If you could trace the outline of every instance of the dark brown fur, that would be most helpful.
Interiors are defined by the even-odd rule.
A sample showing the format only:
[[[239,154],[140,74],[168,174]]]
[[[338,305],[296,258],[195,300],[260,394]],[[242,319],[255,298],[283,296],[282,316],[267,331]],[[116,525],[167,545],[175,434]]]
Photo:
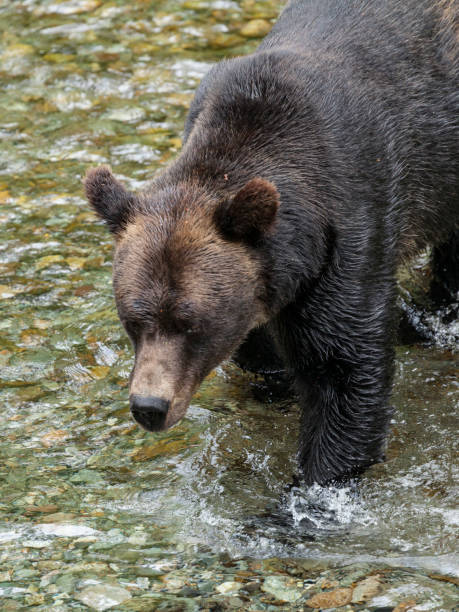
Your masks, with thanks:
[[[274,346],[293,381],[302,407],[299,459],[306,483],[321,483],[357,472],[382,457],[390,416],[389,399],[392,379],[396,289],[395,272],[400,261],[430,243],[449,244],[459,222],[459,69],[457,0],[291,0],[271,32],[254,54],[217,64],[203,80],[192,103],[185,130],[184,148],[177,160],[140,195],[129,194],[106,168],[90,171],[86,180],[87,197],[115,235],[114,287],[120,317],[133,342],[137,356],[131,382],[132,403],[150,398],[152,411],[169,406],[165,428],[181,419],[196,387],[211,369],[237,349],[240,356],[253,340],[261,347]],[[452,275],[446,291],[457,291]]]

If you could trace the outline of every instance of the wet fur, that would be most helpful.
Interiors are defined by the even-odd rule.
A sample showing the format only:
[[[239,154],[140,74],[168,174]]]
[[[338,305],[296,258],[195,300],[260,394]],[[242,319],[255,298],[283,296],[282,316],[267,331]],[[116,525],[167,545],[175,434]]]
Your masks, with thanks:
[[[136,207],[145,223],[141,240],[128,242],[129,227],[123,226],[115,268],[115,285],[121,305],[139,295],[146,301],[138,317],[140,326],[151,310],[152,298],[165,290],[172,308],[190,293],[203,302],[212,321],[212,344],[188,354],[198,378],[239,344],[242,355],[249,328],[242,321],[265,323],[257,332],[271,337],[295,385],[302,408],[299,460],[306,483],[322,483],[357,472],[383,457],[390,416],[389,399],[392,381],[395,326],[395,274],[398,264],[427,244],[446,241],[459,221],[459,92],[458,16],[456,1],[396,0],[386,1],[297,0],[289,3],[272,31],[254,54],[217,64],[202,81],[191,107],[185,129],[185,144],[180,157],[137,198]],[[227,214],[238,210],[229,206],[254,178],[273,185],[281,201],[274,221],[268,216],[268,231],[238,232],[237,215],[228,221]],[[210,241],[207,260],[193,259],[194,245]],[[182,279],[179,293],[173,293],[162,277]],[[259,212],[263,227],[262,208],[247,217],[252,230]],[[226,318],[231,317],[231,341],[227,341]],[[140,252],[120,255],[124,245]],[[156,245],[167,244],[168,259]],[[163,288],[152,292],[148,287],[156,282]],[[102,217],[110,213],[98,204]],[[162,262],[152,263],[157,252]],[[250,301],[256,297],[255,315]]]
[[[276,235],[283,241],[270,240],[267,257],[276,262],[270,283],[274,312],[282,299],[287,302],[266,326],[293,377],[302,404],[299,461],[307,482],[325,482],[342,474],[355,472],[383,457],[390,414],[389,399],[393,368],[393,346],[395,330],[395,273],[398,263],[429,243],[438,243],[457,227],[459,212],[459,100],[458,7],[456,2],[291,2],[255,56],[217,65],[204,80],[192,106],[186,128],[188,139],[186,150],[200,149],[201,138],[211,142],[218,154],[212,157],[229,176],[237,168],[236,140],[249,172],[258,172],[252,166],[260,166],[282,195]],[[225,134],[234,135],[234,148],[215,141],[217,122],[226,122]],[[201,163],[198,158],[187,165],[187,169]],[[218,168],[211,169],[213,176],[220,174]]]

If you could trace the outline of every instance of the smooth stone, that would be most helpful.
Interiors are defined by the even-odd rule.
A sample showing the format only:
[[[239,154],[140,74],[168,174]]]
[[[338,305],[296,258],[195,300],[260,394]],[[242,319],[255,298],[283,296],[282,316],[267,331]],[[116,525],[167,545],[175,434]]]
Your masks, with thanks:
[[[357,584],[354,588],[352,596],[352,603],[362,603],[366,602],[370,600],[378,594],[382,589],[382,576],[378,574],[376,575],[369,576]]]
[[[104,480],[98,471],[86,469],[81,469],[75,474],[70,478],[70,482],[75,483],[98,484]]]
[[[219,593],[224,594],[230,593],[232,592],[236,592],[241,589],[242,585],[242,583],[232,581],[228,581],[223,583],[222,583],[216,587],[216,589]]]
[[[49,541],[45,540],[28,540],[23,542],[23,546],[26,548],[30,548],[39,549],[48,547],[51,543]]]
[[[71,593],[74,589],[77,579],[73,575],[67,574],[59,576],[55,582],[55,584],[60,592]]]
[[[19,569],[14,572],[14,579],[17,580],[34,577],[38,575],[39,573],[37,570],[25,568],[23,569]]]
[[[43,604],[44,602],[45,597],[43,593],[33,593],[31,594],[27,594],[25,597],[25,601],[28,607],[33,606],[37,606]]]
[[[275,576],[268,576],[265,580],[261,587],[263,591],[272,595],[279,600],[292,603],[295,602],[303,596],[303,592],[294,587],[295,582],[291,578]]]
[[[161,571],[150,567],[148,566],[136,566],[134,569],[134,573],[136,576],[143,577],[156,577],[164,575],[165,571]]]
[[[244,585],[244,590],[248,592],[249,593],[253,593],[260,590],[261,586],[261,583],[257,581],[253,582],[249,582],[245,584]]]
[[[106,610],[123,603],[132,597],[129,591],[123,588],[106,584],[97,584],[99,585],[90,586],[82,590],[75,598],[84,604],[98,611]]]
[[[146,115],[145,109],[138,108],[124,108],[114,109],[106,113],[105,118],[116,121],[125,122],[133,122],[142,120]]]
[[[325,609],[342,607],[350,603],[352,598],[352,588],[339,588],[332,591],[327,591],[315,594],[304,603],[311,608]]]
[[[67,537],[71,538],[76,537],[91,536],[98,533],[96,530],[88,526],[79,524],[66,524],[44,523],[39,526],[39,529],[46,535],[51,535],[61,537]]]
[[[248,22],[243,26],[241,27],[240,32],[241,35],[248,38],[253,38],[265,36],[272,29],[272,24],[268,21],[261,19],[255,19]]]

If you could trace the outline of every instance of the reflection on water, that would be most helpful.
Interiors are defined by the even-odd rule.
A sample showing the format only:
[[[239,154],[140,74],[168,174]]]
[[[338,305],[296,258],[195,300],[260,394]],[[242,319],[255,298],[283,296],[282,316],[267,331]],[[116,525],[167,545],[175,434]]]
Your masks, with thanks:
[[[393,399],[396,409],[386,462],[369,470],[356,488],[336,490],[293,486],[298,414],[294,402],[266,405],[253,400],[249,379],[229,363],[208,378],[197,395],[186,420],[164,435],[147,434],[130,421],[126,385],[132,362],[131,348],[117,320],[110,287],[111,241],[82,198],[81,179],[87,166],[106,162],[135,190],[180,149],[180,134],[192,92],[212,61],[251,50],[275,17],[281,3],[273,0],[217,1],[19,0],[0,3],[0,134],[0,396],[4,413],[0,444],[0,609],[52,610],[106,609],[110,604],[121,610],[302,609],[310,596],[340,588],[362,592],[364,581],[373,576],[373,592],[361,601],[384,607],[415,599],[418,609],[452,609],[454,600],[455,546],[458,518],[455,505],[454,412],[457,407],[457,362],[450,350],[417,347],[399,350],[397,383]],[[454,319],[441,330],[453,333]],[[364,609],[356,600],[350,607]]]

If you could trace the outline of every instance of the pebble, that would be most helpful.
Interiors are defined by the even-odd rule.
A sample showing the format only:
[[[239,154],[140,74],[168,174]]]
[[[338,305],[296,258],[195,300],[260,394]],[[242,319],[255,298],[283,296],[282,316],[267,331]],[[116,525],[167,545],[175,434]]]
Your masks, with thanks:
[[[58,588],[59,592],[70,593],[73,591],[77,580],[73,575],[69,574],[63,574],[57,578],[55,584]]]
[[[224,594],[235,592],[239,591],[243,585],[241,583],[232,581],[228,581],[222,583],[216,587],[216,589],[219,593]]]
[[[296,582],[290,578],[279,576],[268,576],[261,587],[263,591],[272,595],[278,600],[292,603],[297,601],[303,595],[302,591],[295,588]]]
[[[148,577],[138,577],[136,580],[136,584],[137,584],[139,588],[144,589],[148,589],[150,585],[150,582]]]
[[[172,590],[172,591],[180,589],[185,585],[185,579],[181,577],[175,576],[172,574],[164,576],[160,579],[162,579],[166,585],[168,590]]]
[[[415,607],[416,603],[415,599],[411,599],[399,603],[393,610],[392,612],[407,612],[411,609]]]
[[[136,122],[141,120],[146,117],[146,113],[144,109],[138,107],[136,108],[122,108],[114,109],[108,112],[104,117],[111,120],[123,122]]]
[[[32,515],[38,513],[43,513],[47,514],[52,513],[56,513],[59,509],[58,505],[52,504],[48,504],[50,505],[34,506],[30,506],[26,508],[25,509],[24,514],[28,515]]]
[[[41,523],[48,523],[65,522],[70,521],[75,518],[75,513],[58,512],[56,513],[50,514],[46,516],[41,518]]]
[[[97,584],[99,585],[90,586],[84,589],[78,594],[76,595],[76,599],[80,601],[87,606],[98,611],[106,610],[123,603],[131,598],[130,592],[123,588],[116,586],[105,584]]]
[[[59,561],[51,560],[45,560],[43,561],[39,561],[37,564],[38,569],[41,571],[52,571],[59,570],[62,566],[62,565]]]
[[[329,609],[344,606],[351,602],[353,592],[352,588],[341,588],[333,591],[318,593],[306,601],[306,605],[312,608],[323,609]]]
[[[25,601],[28,606],[33,606],[40,605],[44,603],[44,594],[40,593],[35,593],[31,594],[27,594],[25,597]]]
[[[262,19],[255,19],[248,21],[245,25],[241,27],[240,32],[241,35],[247,38],[256,38],[265,36],[272,29],[272,25],[269,21]]]
[[[106,574],[108,571],[108,567],[105,563],[99,562],[81,562],[72,565],[70,569],[71,573],[85,573]]]
[[[253,593],[261,589],[261,583],[257,581],[252,581],[254,582],[249,582],[244,585],[244,590],[248,592],[249,593]]]
[[[27,540],[23,542],[23,546],[26,548],[31,548],[38,549],[45,548],[49,546],[50,546],[51,542],[47,540]]]
[[[46,535],[52,535],[60,537],[76,537],[89,536],[93,535],[97,533],[97,531],[90,527],[84,525],[72,524],[64,524],[47,523],[39,525],[39,529]]]
[[[228,597],[226,601],[225,601],[230,609],[237,610],[243,610],[244,608],[244,601],[238,597]]]
[[[368,601],[378,594],[382,587],[381,580],[381,575],[374,575],[368,577],[357,584],[353,591],[352,598],[352,603],[362,603]]]
[[[142,546],[143,545],[147,542],[147,535],[145,534],[138,534],[136,533],[130,536],[129,536],[127,540],[129,544]]]
[[[101,0],[69,0],[66,2],[61,2],[52,4],[41,10],[46,10],[47,13],[59,13],[65,15],[79,14],[81,13],[90,12],[94,10],[101,5]]]
[[[21,580],[31,578],[36,576],[40,573],[36,570],[27,568],[22,568],[24,569],[19,569],[14,572],[14,580]]]
[[[103,479],[99,472],[93,470],[85,469],[81,469],[74,475],[68,480],[73,483],[81,483],[96,484],[100,483]]]
[[[74,543],[76,546],[84,548],[85,547],[96,542],[97,542],[98,538],[95,536],[89,535],[91,536],[86,536],[80,537],[74,540]]]
[[[164,571],[159,570],[148,566],[136,566],[134,569],[134,573],[136,576],[143,577],[155,577],[160,576],[164,574]]]

